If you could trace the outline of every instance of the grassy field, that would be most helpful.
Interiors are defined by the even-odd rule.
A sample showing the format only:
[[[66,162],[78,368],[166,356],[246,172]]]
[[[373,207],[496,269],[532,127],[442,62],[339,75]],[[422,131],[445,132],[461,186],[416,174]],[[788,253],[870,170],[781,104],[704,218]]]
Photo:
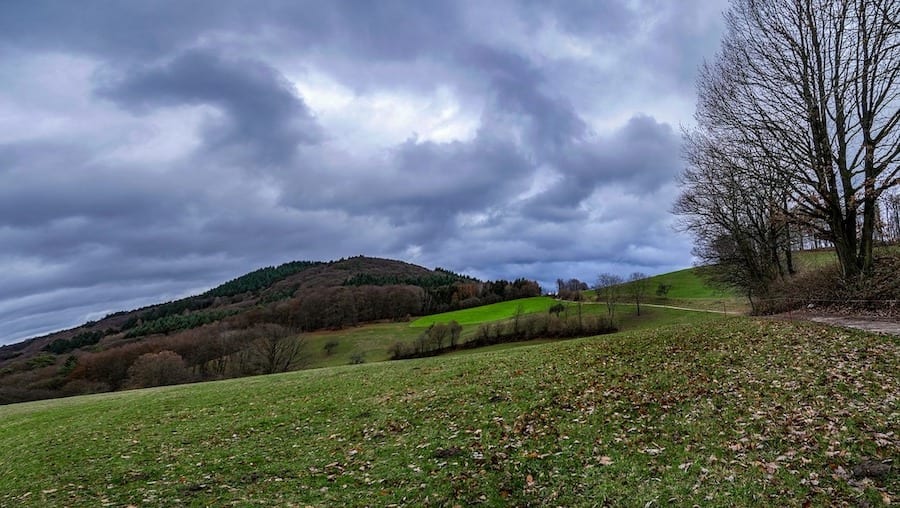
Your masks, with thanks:
[[[660,506],[883,506],[900,495],[900,477],[897,473],[900,419],[900,342],[896,339],[814,325],[721,317],[700,323],[449,357],[340,367],[211,383],[144,390],[0,407],[0,506],[269,506],[424,506],[435,505]],[[853,468],[866,458],[895,461],[891,473],[875,478],[854,477]]]
[[[646,279],[646,291],[645,302],[650,304],[674,306],[700,310],[723,311],[731,313],[746,313],[749,309],[749,303],[746,298],[729,290],[716,288],[708,284],[699,274],[695,267],[653,276]],[[669,287],[668,293],[664,296],[657,296],[656,291],[661,284]],[[623,294],[630,294],[632,282],[625,282],[620,289]],[[592,300],[596,298],[595,290],[582,292],[587,299]]]
[[[398,342],[406,344],[412,342],[429,326],[436,323],[447,323],[454,320],[463,326],[462,337],[464,341],[474,335],[479,325],[511,318],[519,309],[525,314],[545,312],[559,301],[549,297],[543,296],[510,301],[422,317],[408,323],[388,323],[370,324],[341,330],[313,332],[304,335],[307,345],[306,368],[314,368],[345,365],[356,359],[366,362],[381,362],[390,358],[389,347]],[[745,299],[708,287],[692,268],[649,278],[647,303],[713,311],[744,312],[749,309]],[[669,324],[703,321],[711,317],[673,310],[644,308],[644,316],[638,319],[633,305],[620,304],[616,315],[619,328],[623,330],[642,329]],[[586,302],[581,309],[585,314],[606,313],[605,307],[594,302]],[[652,295],[660,283],[672,286],[667,298],[657,298]],[[332,341],[338,343],[330,355],[325,352],[324,345]],[[576,313],[577,303],[566,303],[569,313]],[[500,349],[522,346],[521,342],[496,347]],[[594,292],[590,291],[585,294],[592,300]]]
[[[521,308],[523,313],[545,312],[558,302],[552,298],[544,296],[540,296],[509,301],[488,305],[422,317],[412,322],[410,326],[416,328],[424,328],[436,323],[446,323],[454,320],[463,325],[478,324],[510,318]]]
[[[395,322],[370,324],[339,330],[311,332],[303,335],[306,345],[304,368],[315,368],[347,365],[357,358],[367,363],[385,361],[390,358],[389,347],[398,342],[406,344],[412,342],[432,323],[445,323],[455,319],[464,326],[461,336],[464,341],[473,336],[481,323],[510,319],[521,306],[524,313],[544,313],[558,301],[548,297],[534,297],[424,317],[411,322]],[[641,316],[637,316],[635,305],[619,304],[615,316],[620,330],[642,329],[670,324],[691,323],[708,320],[716,316],[701,313],[643,307]],[[594,302],[582,303],[583,315],[603,314],[607,312],[605,305]],[[568,313],[574,317],[577,312],[577,304],[568,302]],[[338,343],[330,354],[325,351],[325,344],[332,341]],[[495,347],[501,349],[520,346],[524,343],[514,343]]]
[[[713,299],[736,296],[732,292],[711,287],[699,276],[695,267],[659,275],[649,277],[649,294],[653,295],[660,284],[664,284],[670,286],[668,294],[668,298],[677,299]]]

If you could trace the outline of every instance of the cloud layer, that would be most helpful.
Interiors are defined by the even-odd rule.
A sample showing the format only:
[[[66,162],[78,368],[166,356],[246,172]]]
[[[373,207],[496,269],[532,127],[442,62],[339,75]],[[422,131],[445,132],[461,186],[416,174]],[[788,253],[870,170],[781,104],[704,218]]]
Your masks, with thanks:
[[[558,277],[592,280],[602,271],[659,273],[690,264],[690,242],[672,231],[668,210],[677,190],[673,179],[680,170],[678,125],[691,119],[695,68],[716,50],[724,1],[458,2],[263,2],[252,7],[238,1],[122,3],[96,0],[86,3],[11,1],[0,5],[0,187],[0,344],[69,326],[106,313],[191,294],[258,267],[299,259],[324,260],[359,254],[397,258],[489,278],[530,276],[548,285]]]

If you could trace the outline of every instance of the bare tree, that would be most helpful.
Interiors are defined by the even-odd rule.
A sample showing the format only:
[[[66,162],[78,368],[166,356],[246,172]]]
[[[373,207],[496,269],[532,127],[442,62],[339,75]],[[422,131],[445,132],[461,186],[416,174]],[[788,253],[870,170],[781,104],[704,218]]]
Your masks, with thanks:
[[[629,285],[630,294],[636,305],[638,316],[641,312],[640,305],[646,296],[649,288],[649,281],[646,274],[641,272],[635,272],[630,275],[629,280],[630,284]]]
[[[711,267],[705,271],[715,282],[744,291],[750,297],[765,293],[770,282],[793,272],[787,206],[789,190],[769,163],[757,156],[730,130],[722,129],[719,125],[722,116],[728,117],[728,87],[720,75],[704,70],[700,81],[711,89],[710,94],[702,96],[698,107],[696,131],[684,133],[684,153],[687,165],[681,176],[682,191],[672,211],[681,216],[680,226],[695,235],[696,243],[694,254]]]
[[[755,175],[744,187],[766,181],[758,176],[770,173],[778,187],[785,185],[791,192],[779,203],[789,219],[784,224],[797,223],[815,229],[834,246],[844,277],[851,281],[872,271],[878,198],[900,182],[900,30],[897,24],[900,3],[890,0],[734,0],[726,16],[727,30],[720,53],[711,65],[704,66],[698,88],[702,103],[720,103],[701,129],[713,134],[710,139],[740,148],[740,176]]]
[[[884,229],[883,231],[884,241],[891,243],[895,243],[900,242],[900,193],[893,193],[883,195],[883,204],[882,209]]]
[[[252,347],[253,355],[258,363],[261,373],[266,374],[285,372],[297,367],[304,358],[305,347],[306,343],[305,338],[299,336],[288,329],[281,326],[268,324],[260,326],[261,337],[254,342]]]
[[[460,336],[462,331],[462,327],[457,321],[453,320],[448,323],[448,325],[450,332],[450,347],[452,348],[456,347],[459,342]]]
[[[128,369],[128,376],[125,387],[136,388],[159,386],[186,383],[192,380],[190,373],[182,357],[173,351],[165,350],[157,353],[147,353],[140,356],[135,361]]]
[[[598,276],[595,288],[598,301],[604,301],[607,307],[609,317],[612,318],[614,314],[614,307],[620,298],[623,281],[622,277],[609,273],[603,273]]]

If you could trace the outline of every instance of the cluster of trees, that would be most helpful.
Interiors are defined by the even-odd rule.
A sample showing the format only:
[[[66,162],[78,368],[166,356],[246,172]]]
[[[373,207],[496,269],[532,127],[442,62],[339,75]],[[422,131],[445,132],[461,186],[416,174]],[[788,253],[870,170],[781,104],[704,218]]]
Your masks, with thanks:
[[[487,323],[480,325],[472,339],[465,344],[469,347],[480,347],[494,344],[527,340],[538,338],[572,338],[611,333],[618,331],[611,318],[592,314],[587,315],[583,314],[581,305],[577,305],[575,312],[567,313],[554,313],[522,315],[519,313],[511,319],[505,322],[499,322]]]
[[[446,270],[436,269],[435,274],[426,276],[413,276],[383,275],[368,273],[357,274],[347,279],[344,286],[376,286],[399,285],[414,286],[422,289],[423,300],[419,313],[427,314],[438,313],[540,295],[542,290],[537,282],[523,278],[512,281],[503,280],[480,282],[469,277],[465,277]]]
[[[791,252],[799,232],[811,233],[835,250],[844,281],[855,284],[865,281],[873,271],[873,249],[879,222],[885,215],[878,209],[895,206],[887,197],[900,181],[900,3],[890,0],[807,0],[762,2],[755,0],[734,0],[726,16],[727,31],[715,60],[702,67],[698,85],[697,127],[684,134],[687,167],[682,176],[682,192],[673,210],[682,216],[684,228],[694,234],[697,242],[696,254],[706,262],[720,267],[715,276],[722,282],[743,289],[749,297],[765,295],[772,283],[792,277],[794,270]]]
[[[557,297],[564,300],[569,300],[578,301],[582,299],[582,291],[586,291],[590,288],[587,283],[583,282],[576,278],[565,280],[561,279],[557,279]]]
[[[306,340],[296,331],[276,324],[258,324],[245,329],[233,329],[229,323],[217,323],[187,331],[177,335],[132,343],[98,352],[81,354],[66,376],[59,380],[61,391],[75,393],[113,390],[235,377],[283,372],[302,366],[306,356]]]
[[[398,342],[391,346],[389,352],[392,360],[433,356],[456,349],[461,345],[460,338],[462,326],[454,320],[447,323],[436,323],[431,325],[424,331],[410,344]]]
[[[140,309],[125,321],[120,328],[123,330],[128,330],[136,327],[143,323],[151,322],[173,316],[181,315],[205,309],[213,305],[215,299],[202,297],[190,297],[145,308]],[[114,314],[106,317],[114,316]]]
[[[270,266],[259,269],[236,278],[208,291],[200,296],[213,297],[228,297],[250,292],[256,292],[269,287],[273,284],[290,276],[323,263],[311,261],[293,261],[274,267]]]
[[[649,293],[650,285],[647,275],[641,272],[633,272],[627,280],[617,274],[605,273],[600,274],[594,287],[598,301],[603,301],[607,308],[608,318],[613,319],[615,312],[615,305],[623,301],[627,301],[635,303],[638,316],[641,312],[641,305],[646,299]],[[664,289],[666,295],[669,287],[661,285],[657,289],[657,295],[660,296],[660,289]]]
[[[115,330],[108,330],[104,331],[96,330],[94,331],[82,332],[69,339],[56,339],[42,349],[58,355],[68,353],[82,347],[93,345],[98,343],[104,336],[115,332]]]
[[[456,350],[477,348],[492,345],[542,338],[554,338],[559,339],[581,337],[617,332],[611,318],[595,315],[583,315],[580,304],[573,314],[552,311],[545,314],[523,314],[521,308],[511,319],[504,322],[493,322],[480,325],[473,337],[463,343],[460,338],[461,326],[454,321],[446,324],[433,324],[414,341],[408,344],[397,342],[390,349],[391,359],[404,359],[434,356]]]
[[[425,291],[418,286],[398,285],[396,286],[351,286],[314,289],[305,290],[297,296],[274,307],[270,321],[306,331],[321,329],[337,329],[358,325],[359,323],[382,320],[402,320],[422,313]]]
[[[172,332],[194,328],[221,320],[225,317],[236,313],[236,310],[229,310],[224,309],[204,312],[197,312],[186,314],[180,314],[168,315],[147,321],[139,320],[132,326],[128,328],[124,338],[133,338],[155,334],[168,334]]]

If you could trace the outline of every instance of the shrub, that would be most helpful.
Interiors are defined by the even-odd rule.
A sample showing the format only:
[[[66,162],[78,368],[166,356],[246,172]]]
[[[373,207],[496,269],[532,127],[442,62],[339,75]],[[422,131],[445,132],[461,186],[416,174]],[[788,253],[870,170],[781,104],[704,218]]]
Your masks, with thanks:
[[[668,293],[673,285],[660,283],[657,288],[655,292],[656,296],[661,297],[667,297]]]
[[[128,378],[126,382],[126,388],[137,388],[168,385],[184,383],[191,381],[191,376],[181,356],[172,351],[165,350],[157,353],[146,353],[137,358],[128,370]]]

